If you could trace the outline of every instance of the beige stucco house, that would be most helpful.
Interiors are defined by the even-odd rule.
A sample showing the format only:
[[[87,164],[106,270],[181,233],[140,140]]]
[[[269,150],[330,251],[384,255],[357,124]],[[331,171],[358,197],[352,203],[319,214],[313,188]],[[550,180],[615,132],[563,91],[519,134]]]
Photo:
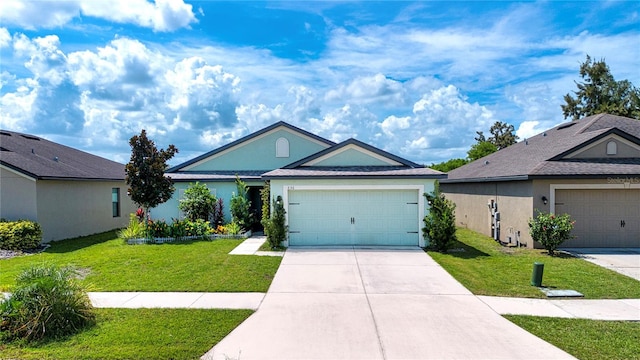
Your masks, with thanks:
[[[452,171],[441,182],[441,191],[456,204],[456,219],[459,226],[466,227],[490,236],[503,243],[530,247],[535,246],[528,231],[528,220],[536,215],[536,210],[554,213],[569,213],[576,222],[573,234],[577,237],[565,243],[563,247],[640,247],[640,121],[624,117],[601,114],[560,125]]]
[[[96,233],[126,226],[129,213],[135,211],[135,206],[128,197],[123,164],[55,143],[39,137],[10,131],[0,130],[0,217],[9,220],[26,219],[38,222],[43,228],[43,241],[47,242]]]

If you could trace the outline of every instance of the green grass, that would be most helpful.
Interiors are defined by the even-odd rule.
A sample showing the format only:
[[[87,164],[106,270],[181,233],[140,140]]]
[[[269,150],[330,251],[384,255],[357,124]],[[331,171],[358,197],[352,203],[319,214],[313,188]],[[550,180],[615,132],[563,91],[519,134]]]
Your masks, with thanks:
[[[56,242],[43,253],[0,260],[0,291],[9,291],[17,274],[31,265],[40,263],[64,266],[71,265],[77,267],[85,277],[82,281],[89,291],[181,291],[204,292],[266,292],[281,261],[281,257],[266,257],[235,255],[227,254],[242,241],[229,239],[210,241],[200,241],[153,245],[126,245],[113,231],[79,238]]]
[[[640,359],[640,322],[606,321],[597,320],[556,318],[507,315],[506,318],[524,329],[580,359],[585,360],[592,359],[596,360],[607,359]]]
[[[138,309],[97,309],[97,325],[77,335],[63,339],[34,345],[26,345],[15,342],[7,344],[0,344],[0,358],[5,359],[197,359],[217,343],[251,314],[251,310]]]
[[[583,260],[565,255],[553,257],[546,255],[546,250],[521,248],[504,248],[488,237],[466,229],[457,229],[458,242],[452,247],[465,250],[442,253],[429,251],[430,255],[454,277],[472,292],[477,295],[541,298],[546,296],[537,288],[530,285],[533,263],[538,262],[544,263],[542,286],[560,289],[572,289],[584,294],[585,298],[597,299],[612,298],[640,298],[640,282]]]

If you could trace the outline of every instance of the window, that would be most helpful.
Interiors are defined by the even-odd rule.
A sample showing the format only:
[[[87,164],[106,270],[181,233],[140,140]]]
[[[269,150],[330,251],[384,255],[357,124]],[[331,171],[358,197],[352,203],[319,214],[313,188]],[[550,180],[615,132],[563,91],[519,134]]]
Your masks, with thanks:
[[[112,188],[112,216],[115,217],[120,217],[120,189],[118,188]]]
[[[289,156],[289,142],[286,138],[282,137],[277,139],[276,144],[276,157],[281,158],[288,158]]]
[[[617,143],[614,141],[609,141],[606,146],[606,149],[607,155],[616,155],[617,153]]]

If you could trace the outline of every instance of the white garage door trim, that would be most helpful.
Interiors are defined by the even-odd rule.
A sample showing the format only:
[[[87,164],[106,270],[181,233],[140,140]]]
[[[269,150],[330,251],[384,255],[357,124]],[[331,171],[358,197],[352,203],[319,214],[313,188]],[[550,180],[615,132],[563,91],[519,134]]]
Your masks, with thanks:
[[[422,220],[425,215],[424,185],[294,185],[284,185],[282,191],[283,197],[283,201],[286,207],[286,216],[285,214],[286,223],[289,224],[289,220],[288,216],[289,210],[289,191],[302,190],[383,190],[418,190],[418,211],[417,228],[422,229]],[[419,235],[419,247],[425,247],[425,242],[423,237]],[[287,240],[285,246],[289,245]]]
[[[603,184],[550,184],[550,213],[555,213],[556,190],[573,189],[640,189],[640,177],[629,177],[627,178],[610,178],[606,180],[611,183]]]

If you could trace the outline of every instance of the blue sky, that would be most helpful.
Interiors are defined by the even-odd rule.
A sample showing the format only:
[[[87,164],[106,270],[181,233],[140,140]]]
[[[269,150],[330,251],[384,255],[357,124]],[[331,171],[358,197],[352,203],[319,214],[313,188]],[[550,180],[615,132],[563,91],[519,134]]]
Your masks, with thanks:
[[[596,59],[604,58],[616,79],[640,85],[640,1],[552,1],[530,2],[486,1],[382,1],[378,2],[318,1],[267,1],[99,0],[30,1],[6,0],[0,2],[0,128],[37,135],[124,163],[129,159],[128,139],[144,128],[160,148],[174,143],[180,151],[171,164],[179,163],[281,120],[338,142],[353,137],[416,162],[428,164],[466,155],[477,131],[487,132],[495,120],[513,124],[522,139],[564,121],[560,107],[565,94],[575,89],[579,66],[587,54]]]

